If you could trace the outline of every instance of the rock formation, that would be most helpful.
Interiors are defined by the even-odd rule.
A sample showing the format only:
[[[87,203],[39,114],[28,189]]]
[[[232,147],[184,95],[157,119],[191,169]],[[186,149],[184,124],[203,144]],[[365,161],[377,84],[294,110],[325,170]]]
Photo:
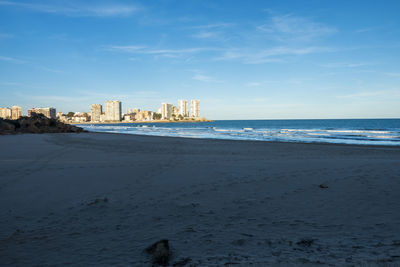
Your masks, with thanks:
[[[85,132],[82,128],[67,124],[63,123],[56,119],[51,119],[41,114],[37,114],[33,113],[31,117],[22,117],[16,120],[0,119],[0,135],[8,134],[27,133],[74,133]]]
[[[146,247],[146,252],[152,255],[153,257],[153,263],[157,265],[167,266],[169,261],[170,252],[169,251],[169,244],[167,239],[163,239],[153,244],[147,248]]]

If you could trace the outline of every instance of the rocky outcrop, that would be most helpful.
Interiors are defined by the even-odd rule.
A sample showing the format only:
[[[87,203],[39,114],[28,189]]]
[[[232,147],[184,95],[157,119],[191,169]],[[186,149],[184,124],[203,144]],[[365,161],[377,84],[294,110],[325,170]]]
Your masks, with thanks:
[[[167,239],[164,239],[157,242],[146,248],[147,253],[152,255],[153,259],[153,264],[158,265],[167,266],[169,261],[170,254],[169,247],[169,243]]]
[[[56,119],[51,119],[41,114],[32,114],[32,117],[22,117],[16,120],[7,120],[0,119],[0,134],[5,134],[28,133],[74,133],[85,132],[82,128],[67,124],[63,123]]]

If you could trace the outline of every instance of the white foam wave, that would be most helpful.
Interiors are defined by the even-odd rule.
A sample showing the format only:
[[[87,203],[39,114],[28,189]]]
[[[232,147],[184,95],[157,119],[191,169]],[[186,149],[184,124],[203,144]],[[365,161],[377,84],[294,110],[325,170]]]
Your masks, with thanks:
[[[307,129],[273,128],[269,129],[265,128],[259,129],[248,127],[234,128],[212,127],[200,127],[196,126],[190,127],[180,127],[179,125],[170,127],[163,125],[159,126],[135,125],[130,126],[122,125],[84,125],[82,127],[89,131],[100,132],[116,132],[132,134],[139,134],[161,136],[174,136],[179,137],[202,138],[222,139],[245,140],[279,141],[298,142],[323,142],[338,143],[361,144],[400,145],[400,131],[378,130],[342,129]]]

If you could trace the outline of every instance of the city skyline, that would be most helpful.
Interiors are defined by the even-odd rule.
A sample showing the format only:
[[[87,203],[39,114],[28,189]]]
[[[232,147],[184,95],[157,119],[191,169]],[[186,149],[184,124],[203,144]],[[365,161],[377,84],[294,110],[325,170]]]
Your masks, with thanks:
[[[213,119],[396,118],[400,117],[400,56],[399,11],[400,1],[387,1],[380,3],[373,1],[337,1],[329,3],[317,1],[253,1],[250,6],[241,1],[161,2],[154,4],[143,1],[28,1],[7,0],[0,3],[0,107],[19,105],[25,113],[31,107],[56,107],[58,111],[90,111],[91,103],[102,103],[103,99],[118,99],[128,107],[141,107],[147,110],[157,110],[159,103],[175,103],[175,96],[202,100],[202,116]]]
[[[45,115],[46,117],[60,120],[61,122],[72,123],[117,123],[121,122],[125,123],[136,122],[147,122],[151,121],[155,122],[160,121],[207,121],[206,119],[200,116],[200,100],[196,99],[190,100],[190,114],[188,108],[188,101],[183,99],[179,99],[176,106],[170,103],[161,103],[161,105],[156,111],[150,110],[146,110],[136,107],[134,108],[130,107],[126,108],[126,112],[123,113],[122,102],[118,100],[106,100],[104,104],[104,110],[102,104],[90,104],[90,112],[74,111],[64,112],[58,111],[53,107],[35,107],[28,109],[26,113],[23,113],[21,107],[17,106],[7,107],[0,107],[0,119],[9,119],[16,120],[24,116],[31,117],[33,113]]]

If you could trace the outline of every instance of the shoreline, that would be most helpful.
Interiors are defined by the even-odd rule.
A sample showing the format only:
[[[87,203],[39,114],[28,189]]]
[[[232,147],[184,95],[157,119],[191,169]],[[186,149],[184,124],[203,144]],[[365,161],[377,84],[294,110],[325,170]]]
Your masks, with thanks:
[[[149,135],[141,134],[127,133],[105,132],[97,132],[89,131],[85,133],[94,134],[102,134],[121,135],[146,137],[165,138],[187,139],[192,140],[201,140],[208,141],[206,140],[220,141],[243,142],[266,143],[289,144],[301,144],[328,145],[349,146],[362,147],[377,148],[375,147],[384,148],[391,148],[400,149],[400,145],[396,146],[397,145],[384,145],[362,144],[339,143],[321,142],[316,141],[310,142],[288,141],[277,141],[275,140],[271,141],[267,140],[233,139],[213,138],[195,137],[173,136]]]

